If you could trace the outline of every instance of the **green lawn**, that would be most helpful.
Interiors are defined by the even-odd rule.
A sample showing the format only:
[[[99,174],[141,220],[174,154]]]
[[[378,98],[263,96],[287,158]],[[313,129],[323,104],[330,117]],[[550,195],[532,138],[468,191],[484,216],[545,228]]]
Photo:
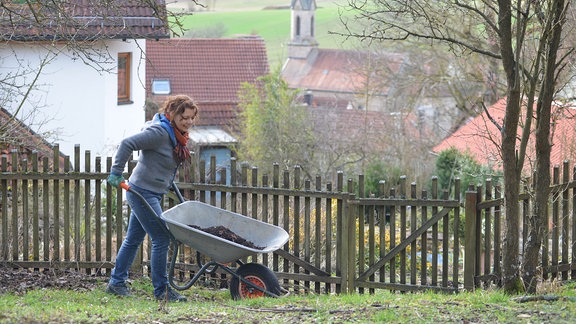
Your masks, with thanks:
[[[269,10],[255,9],[252,3],[245,11],[241,4],[248,1],[241,1],[235,10],[227,10],[204,12],[199,12],[182,18],[183,25],[186,30],[197,30],[214,28],[219,25],[225,27],[223,37],[236,37],[240,35],[259,35],[265,40],[270,64],[272,68],[284,61],[286,57],[286,46],[290,38],[290,10],[286,8]],[[329,32],[342,31],[343,27],[340,22],[339,6],[331,2],[327,2],[317,9],[316,16],[316,38],[321,48],[343,48],[351,46],[341,37],[329,34]],[[274,2],[278,3],[278,1],[258,1],[263,4]],[[217,9],[224,5],[219,0]]]
[[[520,302],[516,300],[517,296],[508,296],[497,290],[466,292],[453,295],[438,293],[412,293],[400,294],[378,289],[374,294],[326,295],[307,294],[276,298],[265,298],[235,301],[231,299],[228,290],[217,290],[194,286],[182,293],[190,300],[185,303],[166,304],[153,301],[150,280],[145,278],[135,280],[131,286],[134,296],[126,299],[105,294],[106,278],[91,279],[89,285],[71,285],[67,290],[52,287],[23,289],[16,292],[0,293],[0,323],[189,323],[193,322],[212,323],[404,323],[571,323],[576,313],[576,302],[574,283],[555,287],[532,301]],[[58,278],[59,283],[66,279]]]

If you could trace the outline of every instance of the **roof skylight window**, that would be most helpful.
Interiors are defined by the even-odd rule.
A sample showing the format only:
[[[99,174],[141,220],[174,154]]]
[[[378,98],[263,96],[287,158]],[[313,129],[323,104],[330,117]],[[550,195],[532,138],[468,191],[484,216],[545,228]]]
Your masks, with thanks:
[[[168,79],[153,79],[152,82],[152,94],[157,95],[167,95],[171,94],[171,87],[170,80]]]

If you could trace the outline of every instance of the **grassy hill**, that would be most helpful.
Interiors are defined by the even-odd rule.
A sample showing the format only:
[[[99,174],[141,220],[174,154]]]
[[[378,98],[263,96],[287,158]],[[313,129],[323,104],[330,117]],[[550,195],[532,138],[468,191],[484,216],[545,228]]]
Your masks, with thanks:
[[[218,0],[213,11],[199,11],[183,17],[182,21],[186,30],[188,30],[187,35],[201,34],[205,36],[193,36],[198,37],[236,37],[240,35],[259,35],[265,40],[271,69],[275,67],[286,59],[287,43],[290,37],[290,16],[289,1],[267,0],[248,1],[228,0]],[[342,31],[343,27],[340,21],[340,12],[343,8],[332,1],[317,1],[318,8],[316,14],[316,38],[321,48],[344,48],[349,46],[342,37],[329,34],[329,32]]]

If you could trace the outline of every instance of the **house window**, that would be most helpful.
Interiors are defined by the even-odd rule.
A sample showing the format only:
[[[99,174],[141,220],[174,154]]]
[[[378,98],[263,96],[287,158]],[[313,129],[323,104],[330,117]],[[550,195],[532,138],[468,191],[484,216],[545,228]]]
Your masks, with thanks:
[[[119,53],[118,56],[118,104],[132,103],[131,100],[131,53]]]
[[[296,28],[295,35],[298,36],[300,36],[300,27],[301,29],[300,22],[300,18],[298,15],[296,18],[296,24],[295,22]]]
[[[310,24],[311,28],[311,36],[314,36],[314,24],[315,26],[314,21],[314,17],[312,17],[311,20],[311,26]]]
[[[171,84],[169,79],[153,79],[152,82],[152,94],[157,95],[169,95],[171,92]]]

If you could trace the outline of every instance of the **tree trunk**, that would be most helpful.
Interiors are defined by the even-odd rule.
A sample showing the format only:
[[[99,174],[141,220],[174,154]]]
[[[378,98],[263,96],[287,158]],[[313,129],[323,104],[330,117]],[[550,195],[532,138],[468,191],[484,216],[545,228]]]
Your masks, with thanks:
[[[550,165],[549,161],[543,161],[537,158],[534,182],[536,190],[531,214],[528,218],[527,227],[528,225],[526,242],[524,244],[523,267],[522,277],[526,290],[526,292],[532,294],[536,292],[537,282],[539,275],[538,269],[540,264],[540,249],[542,245],[542,241],[545,237],[546,227],[548,216],[548,195],[547,190],[543,190],[538,188],[548,188],[550,184],[550,173],[549,169]]]
[[[523,165],[518,161],[516,146],[521,104],[521,85],[518,66],[513,45],[515,41],[512,31],[512,6],[510,0],[498,0],[498,21],[500,32],[500,46],[503,68],[505,72],[507,81],[507,99],[505,116],[501,131],[502,140],[501,149],[503,160],[504,196],[505,210],[505,229],[503,247],[503,263],[502,284],[505,292],[513,294],[523,290],[520,280],[519,235],[519,203],[520,177]]]
[[[505,292],[512,294],[518,293],[523,290],[520,279],[519,234],[519,199],[521,166],[517,166],[516,147],[516,133],[520,108],[520,92],[510,91],[511,96],[508,97],[506,111],[506,115],[502,132],[502,147],[504,180],[505,224],[505,229],[503,245],[503,264],[502,285]]]
[[[549,11],[553,16],[547,21],[546,30],[550,32],[550,40],[545,48],[546,63],[542,85],[536,113],[536,169],[534,182],[535,196],[532,213],[529,219],[527,240],[525,244],[525,250],[522,276],[528,293],[536,293],[539,262],[539,254],[543,239],[547,239],[548,204],[550,188],[550,169],[551,135],[550,128],[552,104],[555,87],[555,82],[557,54],[560,44],[562,28],[564,24],[565,0],[558,0],[553,2],[553,9]]]

